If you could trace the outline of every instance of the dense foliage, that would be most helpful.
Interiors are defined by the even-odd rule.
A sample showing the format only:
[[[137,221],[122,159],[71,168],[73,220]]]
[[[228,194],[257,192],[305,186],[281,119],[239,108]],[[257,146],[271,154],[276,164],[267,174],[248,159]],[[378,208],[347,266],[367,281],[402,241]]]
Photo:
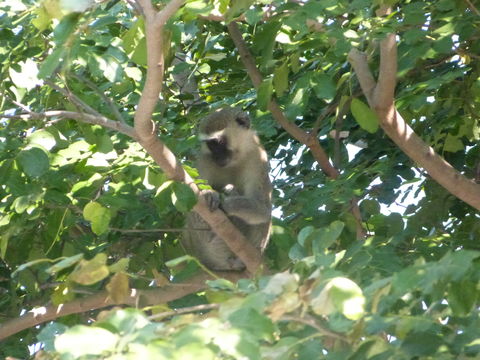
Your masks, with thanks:
[[[237,281],[211,280],[208,290],[166,303],[98,312],[86,310],[14,333],[0,344],[0,357],[25,358],[42,348],[38,358],[273,359],[459,359],[480,356],[479,265],[480,220],[478,211],[453,196],[425,173],[385,135],[367,104],[346,55],[353,46],[367,53],[372,71],[376,74],[379,62],[378,43],[389,31],[398,33],[398,81],[395,105],[417,134],[466,177],[480,180],[480,124],[480,12],[471,0],[405,0],[394,4],[394,13],[384,19],[374,15],[378,4],[370,0],[238,1],[189,0],[167,24],[164,47],[167,55],[164,89],[153,117],[159,134],[191,175],[198,142],[194,135],[197,121],[213,109],[228,104],[247,109],[271,159],[274,194],[274,223],[270,244],[265,255],[270,274]],[[0,322],[0,331],[25,312],[68,303],[105,289],[118,304],[130,289],[144,289],[182,281],[204,270],[184,253],[178,242],[185,214],[196,203],[191,191],[183,184],[171,181],[135,140],[117,131],[50,113],[61,110],[99,115],[130,126],[144,85],[147,55],[144,22],[133,1],[53,0],[0,0],[0,245]],[[341,175],[330,179],[320,168],[308,148],[279,126],[267,109],[271,97],[276,99],[287,118],[305,131],[319,130],[317,138]],[[258,90],[254,88],[224,23],[239,18],[238,26],[264,78]],[[358,223],[351,212],[353,200],[359,203],[366,239],[358,238]]]

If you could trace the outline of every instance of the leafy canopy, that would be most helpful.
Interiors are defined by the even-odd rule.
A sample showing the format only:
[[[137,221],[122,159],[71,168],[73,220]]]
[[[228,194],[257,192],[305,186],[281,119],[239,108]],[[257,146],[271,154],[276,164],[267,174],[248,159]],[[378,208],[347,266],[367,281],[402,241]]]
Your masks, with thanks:
[[[221,278],[210,282],[206,291],[164,303],[106,312],[84,310],[11,335],[1,346],[0,355],[23,358],[43,346],[42,358],[269,359],[456,359],[480,356],[479,294],[480,214],[435,183],[386,137],[374,112],[368,107],[346,57],[352,46],[368,53],[371,69],[377,74],[379,59],[376,43],[392,30],[398,34],[398,80],[395,105],[417,134],[465,176],[478,180],[480,84],[480,13],[473,1],[407,0],[395,3],[393,15],[382,19],[374,15],[378,4],[369,0],[247,1],[216,1],[189,0],[165,26],[166,71],[163,91],[153,116],[160,138],[170,147],[190,174],[197,175],[192,162],[197,150],[195,126],[211,109],[227,104],[247,108],[271,160],[274,189],[274,222],[271,241],[265,256],[272,274],[233,282]],[[182,281],[203,270],[178,245],[185,214],[195,205],[195,196],[187,186],[169,179],[136,141],[121,133],[70,117],[52,115],[52,111],[88,113],[131,126],[146,76],[147,48],[145,24],[132,1],[50,0],[1,0],[0,33],[0,286],[0,329],[15,329],[15,319],[27,311],[68,303],[105,291],[109,299],[118,304],[133,290]],[[336,179],[328,178],[320,169],[310,151],[275,122],[267,106],[275,98],[289,121],[306,131],[318,128],[318,140],[341,174]],[[224,23],[235,19],[264,79],[255,91]],[[357,223],[351,211],[351,199],[358,199],[366,240],[356,237]],[[182,85],[193,80],[193,89]]]

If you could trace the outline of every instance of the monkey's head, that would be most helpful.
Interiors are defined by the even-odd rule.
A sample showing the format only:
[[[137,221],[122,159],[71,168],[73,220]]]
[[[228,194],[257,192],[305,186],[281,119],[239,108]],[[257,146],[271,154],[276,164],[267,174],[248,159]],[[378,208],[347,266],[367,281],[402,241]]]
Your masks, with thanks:
[[[250,128],[250,119],[246,113],[237,108],[223,108],[216,111],[201,121],[199,128],[199,137],[202,142],[202,155],[208,156],[218,167],[234,166],[247,154],[251,144],[257,143],[256,137],[254,133]]]

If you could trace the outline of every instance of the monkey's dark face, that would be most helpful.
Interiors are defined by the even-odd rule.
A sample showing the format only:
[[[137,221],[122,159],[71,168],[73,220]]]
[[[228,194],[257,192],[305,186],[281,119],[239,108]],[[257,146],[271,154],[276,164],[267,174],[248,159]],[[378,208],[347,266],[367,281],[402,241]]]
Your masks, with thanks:
[[[210,152],[212,160],[220,167],[225,167],[230,161],[232,157],[232,151],[228,147],[228,142],[226,136],[219,136],[221,137],[204,140]]]

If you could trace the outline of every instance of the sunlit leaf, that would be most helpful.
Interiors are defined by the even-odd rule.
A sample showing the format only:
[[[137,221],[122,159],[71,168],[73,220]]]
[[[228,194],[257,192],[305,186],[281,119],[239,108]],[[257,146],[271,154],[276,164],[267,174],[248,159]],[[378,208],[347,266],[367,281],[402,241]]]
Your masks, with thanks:
[[[174,182],[172,189],[172,203],[179,211],[183,212],[187,212],[193,208],[197,201],[197,197],[193,191],[188,185],[182,183]]]
[[[273,91],[273,79],[271,78],[267,78],[262,81],[257,91],[257,103],[259,108],[264,111],[266,110],[271,99]]]
[[[121,272],[117,272],[110,280],[106,286],[109,296],[114,302],[119,303],[125,299],[129,294],[129,282],[128,277],[125,273]]]
[[[349,319],[354,320],[358,320],[364,315],[365,299],[361,289],[352,281],[346,278],[341,277],[337,277],[328,281],[323,288],[318,294],[311,298],[311,307],[314,312],[320,315],[328,315],[336,311],[340,312]]]
[[[374,111],[359,99],[353,98],[351,104],[351,110],[354,117],[357,122],[361,128],[371,133],[375,133],[378,129],[379,125],[379,121],[377,116]]]
[[[45,130],[38,130],[34,132],[27,138],[30,145],[33,146],[38,145],[38,146],[47,150],[51,150],[56,144],[56,140],[54,136],[49,132]]]
[[[83,254],[78,254],[73,256],[63,259],[52,266],[46,269],[45,271],[50,274],[54,274],[67,268],[75,264],[81,260],[82,258],[83,260]]]
[[[70,274],[69,278],[77,283],[84,285],[91,285],[96,283],[106,278],[109,274],[109,270],[106,264],[107,256],[103,253],[98,253],[93,259],[89,260],[81,260],[78,267],[75,271]]]
[[[289,70],[288,68],[288,64],[285,62],[280,66],[276,68],[274,74],[273,83],[277,96],[282,96],[284,92],[288,89],[288,74]]]
[[[61,354],[76,358],[89,355],[100,355],[107,351],[113,351],[116,345],[119,340],[118,336],[105,329],[98,327],[90,327],[82,325],[78,325],[69,329],[64,333],[58,336],[55,340],[55,349]]]
[[[44,79],[50,77],[60,64],[63,56],[66,54],[66,49],[62,47],[58,47],[52,52],[42,64],[39,70],[38,76],[40,79]]]
[[[107,231],[110,223],[111,215],[110,210],[106,208],[100,204],[96,202],[89,202],[85,207],[83,211],[83,215],[85,219],[91,222],[92,230],[95,234],[100,235]]]
[[[36,86],[41,84],[40,79],[39,81],[38,75],[39,71],[36,63],[30,59],[28,59],[24,62],[19,63],[21,70],[20,72],[17,72],[12,68],[9,69],[9,73],[12,80],[17,87],[22,88],[26,88],[27,90],[31,90]]]

